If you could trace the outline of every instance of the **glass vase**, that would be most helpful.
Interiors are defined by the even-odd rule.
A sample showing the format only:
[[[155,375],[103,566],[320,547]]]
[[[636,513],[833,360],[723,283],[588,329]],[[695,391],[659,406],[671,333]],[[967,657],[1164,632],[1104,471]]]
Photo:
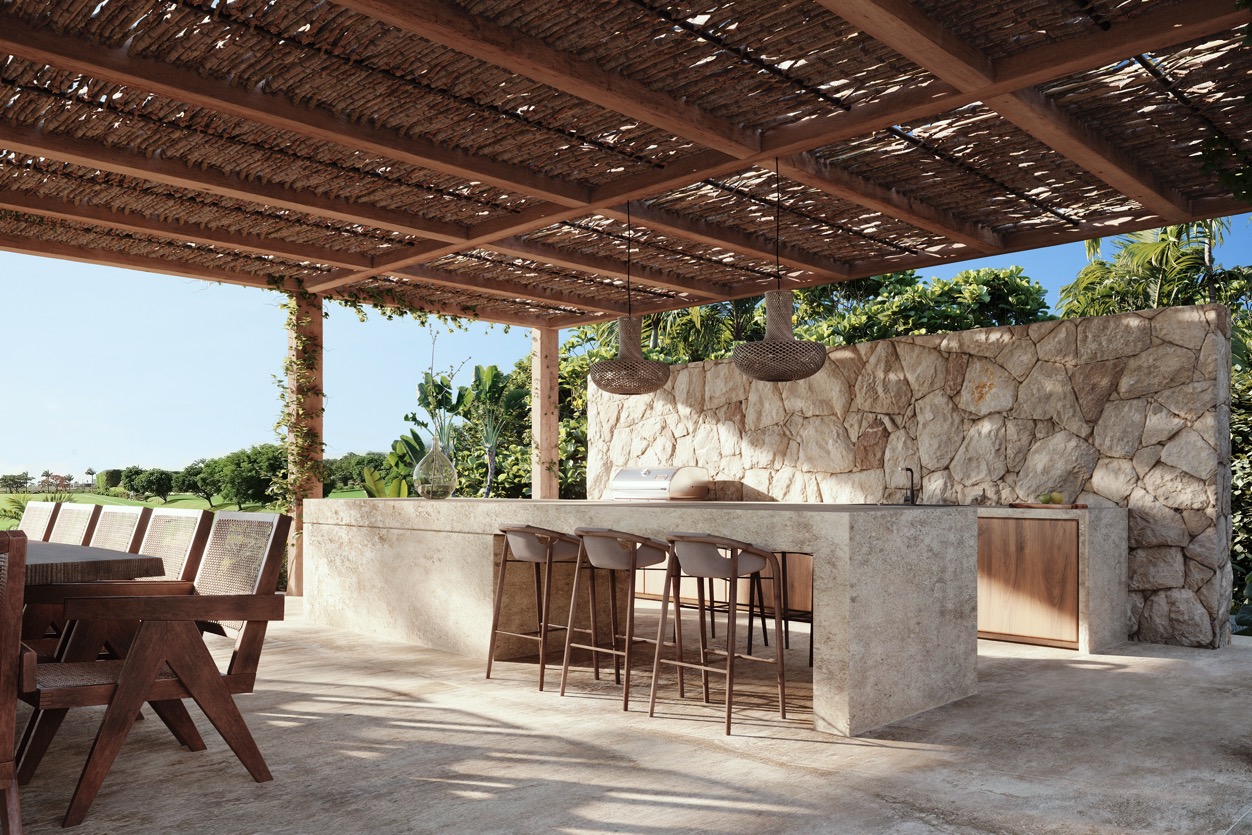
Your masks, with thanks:
[[[422,498],[441,499],[450,497],[454,492],[457,485],[457,472],[452,462],[442,449],[437,436],[432,439],[432,445],[430,450],[415,467],[413,478],[414,485],[417,495]]]

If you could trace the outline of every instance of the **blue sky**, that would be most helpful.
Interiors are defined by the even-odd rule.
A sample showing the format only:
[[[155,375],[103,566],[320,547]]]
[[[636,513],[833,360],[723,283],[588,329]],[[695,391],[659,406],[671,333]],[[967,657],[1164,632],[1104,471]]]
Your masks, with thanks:
[[[198,457],[212,457],[273,439],[278,407],[274,377],[280,370],[287,343],[278,296],[273,292],[0,252],[0,310],[4,311],[5,381],[8,405],[0,411],[0,473],[51,471],[82,478],[83,471],[135,465],[178,470]],[[407,427],[402,416],[415,408],[415,384],[428,368],[444,369],[465,362],[461,382],[466,382],[474,364],[495,364],[507,369],[530,349],[530,330],[471,324],[467,330],[451,332],[432,323],[438,338],[411,319],[358,321],[355,313],[330,303],[324,334],[327,457],[387,447]],[[1082,243],[925,269],[924,277],[947,277],[969,267],[1018,265],[1048,289],[1050,303],[1086,262]],[[1252,214],[1232,218],[1231,229],[1216,259],[1225,266],[1252,265]]]

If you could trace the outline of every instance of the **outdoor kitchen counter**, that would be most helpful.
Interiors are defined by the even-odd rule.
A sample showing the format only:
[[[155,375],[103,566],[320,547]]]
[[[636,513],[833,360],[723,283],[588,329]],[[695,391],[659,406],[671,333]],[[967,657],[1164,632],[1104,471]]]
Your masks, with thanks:
[[[814,553],[814,712],[817,729],[852,736],[975,693],[976,689],[977,633],[977,510],[973,508],[719,502],[634,503],[579,501],[368,499],[322,499],[304,503],[305,613],[312,622],[486,658],[495,568],[502,551],[497,528],[504,523],[525,523],[568,531],[580,526],[610,527],[657,537],[671,530],[712,532],[778,549]],[[533,613],[533,594],[516,571],[515,609]]]

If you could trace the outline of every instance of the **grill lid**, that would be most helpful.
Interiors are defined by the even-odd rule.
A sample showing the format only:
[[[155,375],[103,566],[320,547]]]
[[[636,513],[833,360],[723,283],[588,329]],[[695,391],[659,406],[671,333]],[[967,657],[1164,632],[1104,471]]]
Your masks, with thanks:
[[[707,498],[709,491],[709,474],[706,468],[685,466],[681,467],[657,467],[623,468],[613,476],[610,486],[610,495],[613,500],[699,500]]]

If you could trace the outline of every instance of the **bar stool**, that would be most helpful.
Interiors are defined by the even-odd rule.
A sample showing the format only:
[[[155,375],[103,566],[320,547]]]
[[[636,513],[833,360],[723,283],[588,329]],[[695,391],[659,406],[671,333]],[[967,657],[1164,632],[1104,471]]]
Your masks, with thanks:
[[[774,664],[776,670],[780,718],[786,719],[784,663],[781,642],[776,640],[773,657],[738,653],[736,642],[737,579],[749,576],[769,566],[773,577],[781,576],[776,557],[772,551],[752,544],[716,535],[678,532],[665,535],[671,547],[654,661],[649,716],[654,715],[661,664],[678,667],[680,699],[683,694],[683,677],[685,668],[701,670],[704,703],[709,703],[709,673],[718,673],[726,676],[725,733],[730,734],[733,701],[735,660],[740,659]],[[702,579],[710,577],[729,580],[729,608],[726,627],[727,642],[725,651],[708,648],[704,612],[700,612],[700,629],[699,664],[683,660],[680,612],[675,619],[675,642],[667,644],[664,640],[671,594],[677,597],[681,575]],[[776,637],[782,633],[781,620],[782,603],[779,583],[773,583],[772,595]],[[663,648],[668,645],[675,646],[677,657],[673,659],[662,658]],[[725,657],[724,667],[713,666],[709,655]],[[703,585],[697,581],[699,603],[704,604]]]
[[[580,551],[580,539],[565,533],[529,525],[502,525],[499,530],[506,535],[506,543],[495,593],[486,677],[490,679],[498,636],[502,634],[536,641],[539,645],[539,690],[543,691],[548,647],[548,633],[551,628],[566,629],[566,625],[552,624],[550,618],[551,589],[553,564],[561,563],[574,564]],[[507,565],[517,562],[532,563],[534,572],[537,627],[534,632],[514,632],[500,629],[499,624],[505,587]]]
[[[614,662],[615,683],[623,684],[623,710],[628,710],[633,649],[637,642],[651,643],[651,639],[635,637],[636,572],[665,562],[669,552],[669,544],[663,541],[611,529],[579,527],[574,531],[581,541],[582,547],[576,562],[562,673],[560,695],[565,695],[572,648],[588,649],[592,652],[595,679],[599,680],[599,658],[602,653],[612,655]],[[596,628],[596,596],[595,575],[598,570],[608,571],[610,588],[610,648],[601,647]],[[588,574],[591,605],[591,629],[573,627],[579,596],[579,580],[585,564]],[[625,571],[628,591],[625,632],[620,632],[617,602],[617,577]],[[591,633],[591,644],[574,643],[574,632]],[[619,638],[622,642],[622,649],[618,649]],[[625,670],[623,683],[622,666]]]

